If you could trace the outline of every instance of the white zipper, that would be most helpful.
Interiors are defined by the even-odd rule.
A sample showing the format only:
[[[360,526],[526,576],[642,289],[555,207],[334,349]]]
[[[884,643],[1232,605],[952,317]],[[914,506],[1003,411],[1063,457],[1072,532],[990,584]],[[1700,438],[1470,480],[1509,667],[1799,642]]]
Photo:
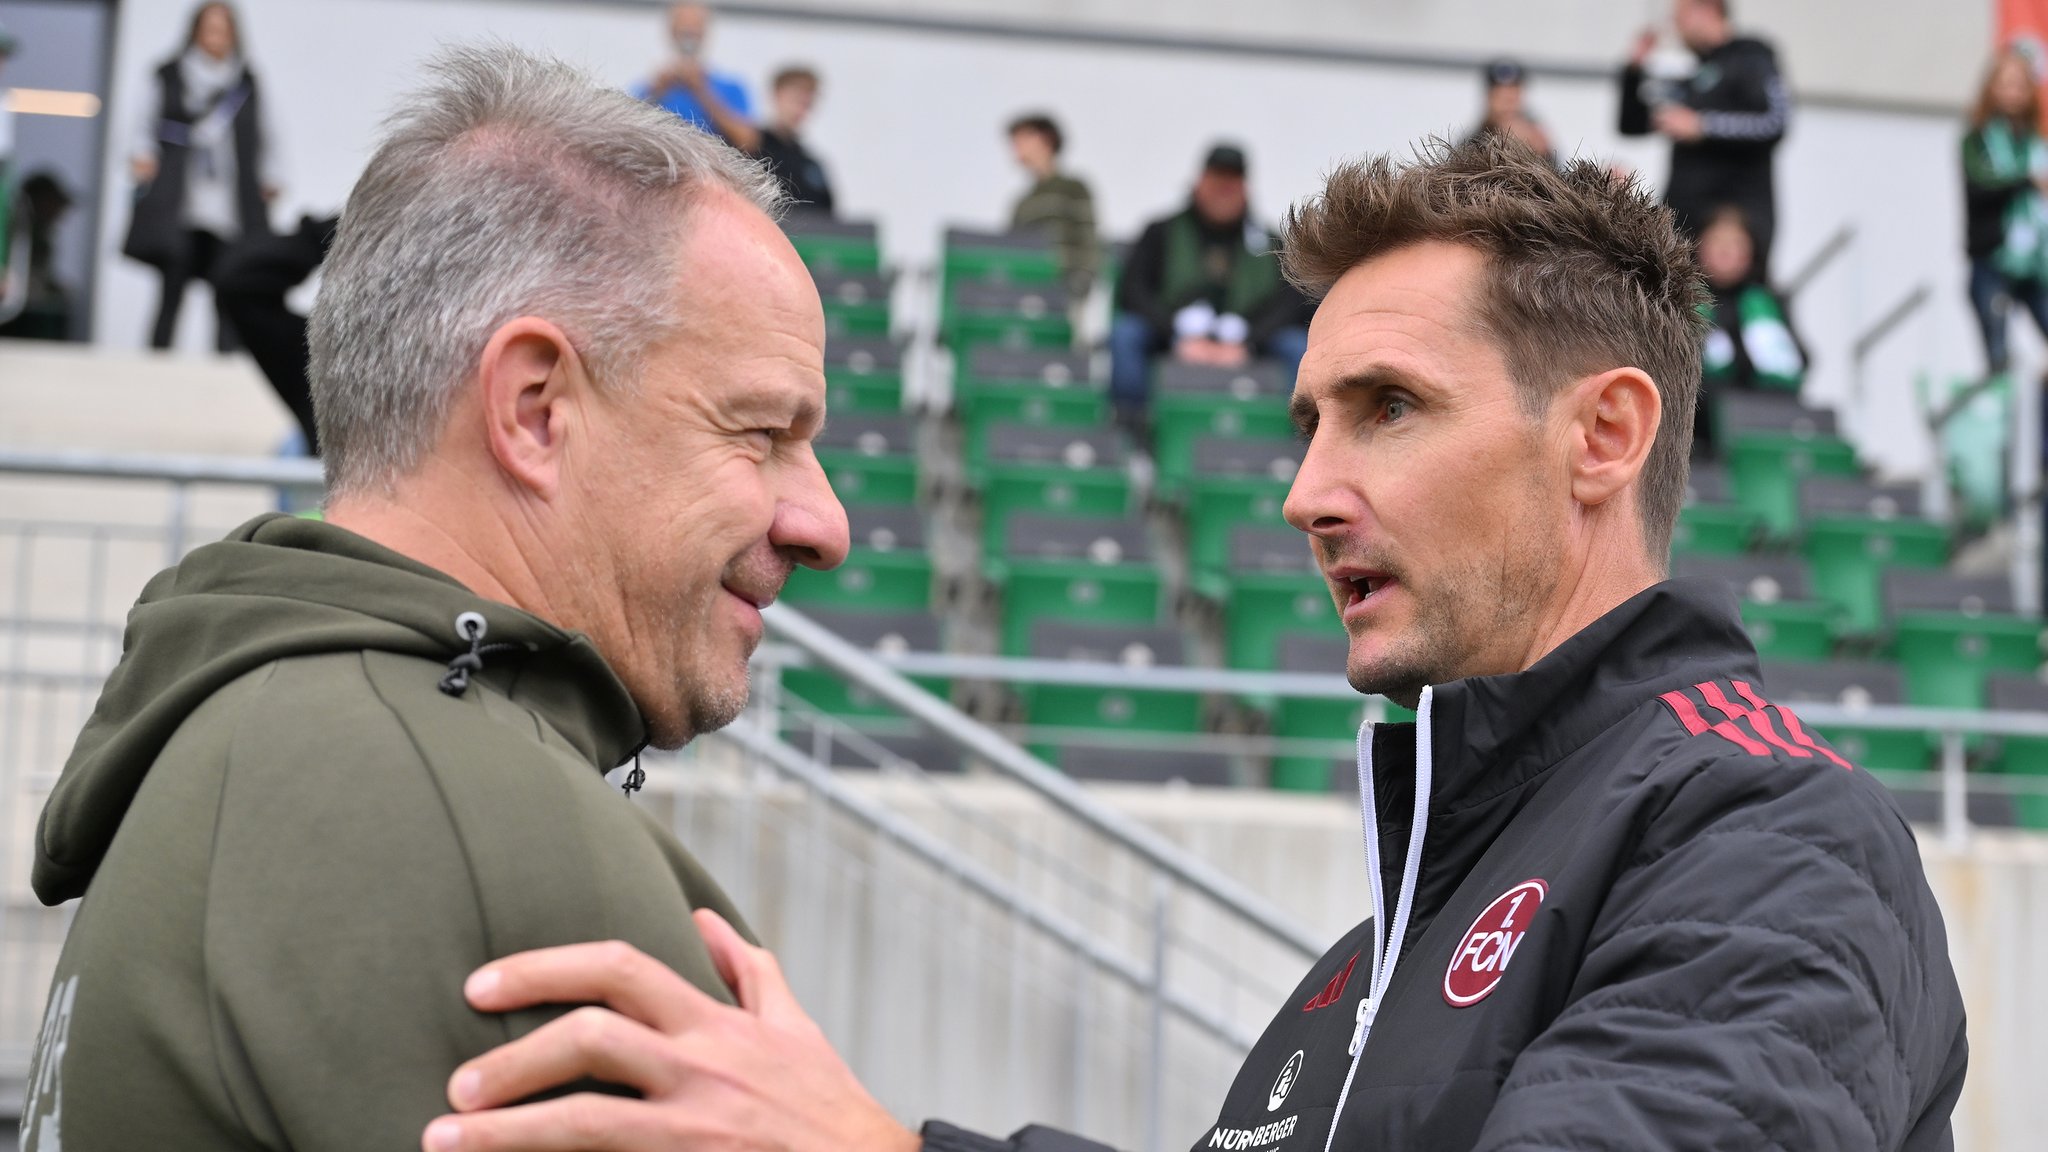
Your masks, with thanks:
[[[1392,923],[1387,922],[1381,871],[1375,795],[1371,756],[1373,724],[1369,721],[1361,725],[1358,738],[1357,769],[1372,913],[1371,971],[1367,992],[1359,1004],[1349,1050],[1351,1061],[1326,1137],[1325,1152],[1331,1152],[1337,1128],[1375,1019],[1393,975],[1401,941],[1406,933],[1418,879],[1432,786],[1433,750],[1431,727],[1434,689],[1425,685],[1418,701],[1416,724],[1415,797],[1408,844]]]

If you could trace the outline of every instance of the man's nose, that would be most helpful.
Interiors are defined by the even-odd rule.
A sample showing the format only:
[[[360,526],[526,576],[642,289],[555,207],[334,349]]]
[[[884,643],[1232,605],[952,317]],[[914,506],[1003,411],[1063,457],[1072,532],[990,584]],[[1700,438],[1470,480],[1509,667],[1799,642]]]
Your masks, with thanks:
[[[1283,504],[1283,517],[1290,525],[1307,534],[1318,535],[1340,527],[1351,518],[1351,508],[1357,502],[1340,482],[1341,476],[1320,438],[1312,439]]]
[[[796,562],[806,567],[822,570],[835,568],[845,561],[850,544],[850,532],[846,512],[833,491],[822,467],[813,455],[792,480],[787,490],[778,501],[769,541]]]

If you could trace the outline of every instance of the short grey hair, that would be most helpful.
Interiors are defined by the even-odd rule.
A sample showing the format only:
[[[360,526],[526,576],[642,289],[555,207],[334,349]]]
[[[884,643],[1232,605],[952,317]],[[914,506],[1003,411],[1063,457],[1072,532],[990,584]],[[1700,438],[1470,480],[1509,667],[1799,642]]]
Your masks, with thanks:
[[[430,83],[404,101],[346,204],[309,323],[311,389],[330,495],[386,491],[420,464],[442,432],[453,397],[473,376],[479,356],[496,329],[522,314],[541,317],[561,327],[602,386],[635,388],[646,350],[678,325],[676,259],[691,206],[707,188],[724,188],[775,217],[785,200],[767,169],[676,116],[599,84],[568,64],[499,44],[446,49],[427,65]]]

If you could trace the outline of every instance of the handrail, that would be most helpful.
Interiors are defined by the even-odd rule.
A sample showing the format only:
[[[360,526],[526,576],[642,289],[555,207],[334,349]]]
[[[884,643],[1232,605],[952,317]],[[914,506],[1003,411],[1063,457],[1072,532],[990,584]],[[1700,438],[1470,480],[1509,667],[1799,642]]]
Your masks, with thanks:
[[[0,473],[37,474],[192,483],[256,484],[298,488],[320,487],[325,481],[321,464],[317,459],[113,453],[95,451],[0,448]]]
[[[917,652],[865,653],[871,660],[907,675],[1061,686],[1192,692],[1253,697],[1272,696],[1300,699],[1350,699],[1368,701],[1341,676],[1303,673],[1278,673],[1192,667],[1138,667],[1106,662],[1063,661]],[[1793,706],[1802,721],[1810,725],[1892,731],[1952,731],[1968,735],[2048,737],[2048,713],[1987,711],[1896,705],[1851,706],[1808,701]],[[797,664],[804,653],[764,645],[755,658],[785,664]]]
[[[1055,913],[1043,909],[977,863],[957,853],[928,832],[847,786],[831,771],[788,744],[742,722],[717,732],[713,738],[733,744],[766,762],[772,769],[806,786],[837,807],[985,897],[1012,910],[1029,923],[1140,991],[1152,991],[1156,973],[1104,948],[1093,935]],[[1248,1050],[1256,1039],[1231,1026],[1226,1020],[1170,990],[1160,989],[1164,1003],[1187,1021],[1225,1042]]]
[[[1842,225],[1810,256],[1802,266],[1783,282],[1780,288],[1781,295],[1788,301],[1793,300],[1836,259],[1852,246],[1858,235],[1857,225],[1852,222]]]
[[[1076,782],[1036,758],[991,728],[975,720],[906,678],[904,674],[787,606],[776,603],[761,612],[769,633],[805,652],[829,671],[860,684],[869,694],[921,723],[953,746],[977,758],[1026,787],[1085,824],[1125,845],[1156,867],[1311,959],[1322,954],[1324,941],[1221,872],[1088,793]]]

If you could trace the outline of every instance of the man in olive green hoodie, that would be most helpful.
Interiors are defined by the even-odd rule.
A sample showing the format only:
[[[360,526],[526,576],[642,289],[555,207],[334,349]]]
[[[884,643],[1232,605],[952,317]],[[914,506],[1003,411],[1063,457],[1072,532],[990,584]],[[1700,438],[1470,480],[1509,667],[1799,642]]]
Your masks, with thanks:
[[[823,418],[822,311],[809,277],[773,222],[773,181],[716,140],[549,61],[495,48],[444,54],[432,85],[404,107],[349,200],[311,324],[313,386],[329,482],[328,522],[265,516],[153,579],[130,616],[123,654],[40,819],[33,882],[46,903],[83,897],[56,973],[26,1099],[22,1145],[31,1152],[235,1148],[412,1149],[457,1065],[560,1014],[480,1015],[463,1002],[463,979],[483,961],[543,945],[624,939],[729,1002],[691,916],[702,908],[740,922],[716,885],[667,831],[603,779],[648,743],[670,748],[736,717],[766,604],[796,563],[828,568],[844,557],[847,527],[810,447]]]

